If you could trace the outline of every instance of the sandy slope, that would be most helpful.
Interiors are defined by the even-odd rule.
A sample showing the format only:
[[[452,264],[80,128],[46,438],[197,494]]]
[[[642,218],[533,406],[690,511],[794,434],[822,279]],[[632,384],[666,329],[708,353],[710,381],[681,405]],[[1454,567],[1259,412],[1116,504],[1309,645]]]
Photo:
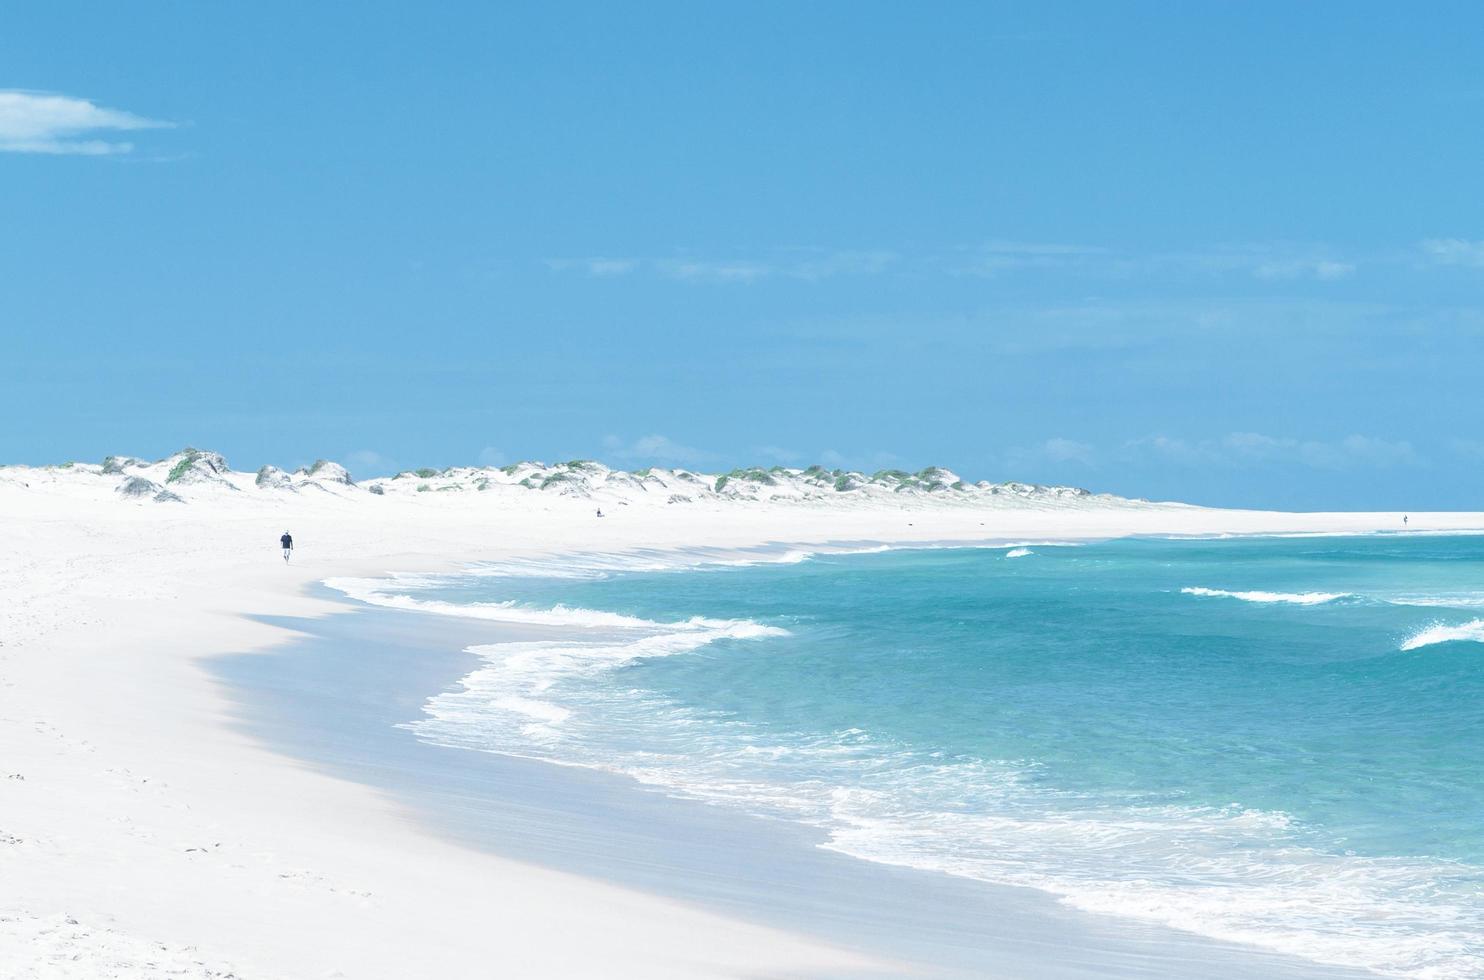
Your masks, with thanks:
[[[214,654],[257,649],[284,639],[284,633],[244,616],[329,614],[337,607],[303,595],[306,584],[334,575],[421,570],[512,554],[778,542],[989,540],[1152,533],[1367,530],[1397,527],[1397,515],[1283,515],[1150,506],[1016,507],[833,507],[823,503],[710,502],[679,505],[617,505],[599,521],[589,500],[529,492],[513,495],[223,492],[175,504],[132,499],[52,480],[21,480],[13,469],[0,485],[0,829],[0,975],[8,977],[156,977],[785,976],[854,974],[869,966],[854,954],[620,888],[460,849],[413,826],[397,805],[372,791],[298,768],[229,728],[226,703],[195,661]],[[1484,515],[1412,515],[1412,529],[1484,527]],[[276,554],[277,535],[292,528],[300,548],[287,568]]]

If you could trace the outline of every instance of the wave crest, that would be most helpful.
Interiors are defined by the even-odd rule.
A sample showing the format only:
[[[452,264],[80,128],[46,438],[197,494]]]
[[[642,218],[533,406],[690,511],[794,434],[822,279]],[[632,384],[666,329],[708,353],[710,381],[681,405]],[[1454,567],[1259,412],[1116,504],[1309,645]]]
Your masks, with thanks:
[[[1287,593],[1256,590],[1252,591],[1232,591],[1199,587],[1186,587],[1179,590],[1184,594],[1206,597],[1217,597],[1232,598],[1248,602],[1268,604],[1277,603],[1304,605],[1314,605],[1327,603],[1342,599],[1356,598],[1352,593],[1329,593],[1321,592]]]
[[[1400,650],[1407,651],[1447,642],[1477,642],[1484,643],[1484,619],[1475,619],[1467,623],[1459,625],[1434,623],[1412,634],[1401,644]]]

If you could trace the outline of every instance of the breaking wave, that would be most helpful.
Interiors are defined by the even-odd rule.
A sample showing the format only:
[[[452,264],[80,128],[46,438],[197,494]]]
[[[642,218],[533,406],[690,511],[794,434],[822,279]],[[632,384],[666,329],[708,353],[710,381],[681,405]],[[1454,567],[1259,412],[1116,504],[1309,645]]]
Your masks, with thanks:
[[[1359,598],[1350,593],[1333,593],[1319,592],[1289,593],[1265,591],[1232,591],[1199,587],[1186,587],[1179,590],[1183,594],[1206,597],[1226,597],[1254,603],[1280,603],[1302,605],[1314,605],[1332,602],[1337,600]]]
[[[1452,642],[1475,642],[1484,643],[1484,619],[1475,619],[1460,625],[1451,625],[1435,623],[1416,632],[1403,641],[1399,648],[1404,651],[1410,651],[1437,644]]]

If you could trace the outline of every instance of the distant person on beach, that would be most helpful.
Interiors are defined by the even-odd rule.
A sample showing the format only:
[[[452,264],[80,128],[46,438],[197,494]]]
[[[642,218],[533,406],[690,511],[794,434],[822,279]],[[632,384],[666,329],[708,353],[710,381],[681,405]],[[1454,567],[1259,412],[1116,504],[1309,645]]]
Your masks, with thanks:
[[[293,548],[293,540],[291,534],[286,530],[281,537],[280,541],[283,551],[283,557],[286,564],[289,560]]]
[[[1404,514],[1403,520],[1404,526],[1408,524],[1409,520],[1408,516]]]
[[[596,516],[600,518],[604,516],[603,513],[599,507],[596,512]]]

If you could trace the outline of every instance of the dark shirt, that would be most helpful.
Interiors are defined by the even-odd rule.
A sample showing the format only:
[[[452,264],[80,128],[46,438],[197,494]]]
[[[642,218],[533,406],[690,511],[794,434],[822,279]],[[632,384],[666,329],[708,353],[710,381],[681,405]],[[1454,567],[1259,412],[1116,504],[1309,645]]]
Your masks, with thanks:
[[[293,541],[292,536],[286,533],[281,538],[281,544],[284,549],[291,549],[293,546]]]

